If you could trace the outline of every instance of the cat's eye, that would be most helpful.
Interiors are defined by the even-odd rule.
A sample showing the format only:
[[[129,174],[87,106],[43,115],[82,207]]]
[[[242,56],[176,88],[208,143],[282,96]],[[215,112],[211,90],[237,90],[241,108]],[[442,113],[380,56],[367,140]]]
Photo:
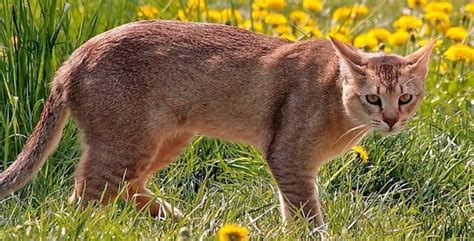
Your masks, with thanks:
[[[399,105],[402,105],[407,104],[412,100],[413,96],[410,94],[406,94],[402,95],[399,99]]]
[[[369,94],[371,95],[366,95],[366,98],[367,102],[373,105],[377,105],[381,106],[381,101],[379,96],[374,94]]]

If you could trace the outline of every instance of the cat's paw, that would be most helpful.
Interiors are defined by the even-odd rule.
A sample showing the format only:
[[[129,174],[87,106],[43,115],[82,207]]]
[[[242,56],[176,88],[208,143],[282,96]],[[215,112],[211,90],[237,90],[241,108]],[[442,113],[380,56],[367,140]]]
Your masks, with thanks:
[[[181,210],[164,201],[160,199],[156,199],[155,202],[150,205],[149,209],[152,216],[157,218],[161,220],[172,219],[176,221],[180,221],[184,219],[186,217],[185,216]]]

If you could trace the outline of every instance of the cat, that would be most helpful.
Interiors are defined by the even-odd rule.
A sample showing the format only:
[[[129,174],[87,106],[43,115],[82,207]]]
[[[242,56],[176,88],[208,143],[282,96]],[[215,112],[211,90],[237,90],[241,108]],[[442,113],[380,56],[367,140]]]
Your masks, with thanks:
[[[127,185],[123,198],[135,202],[138,208],[147,210],[152,216],[182,218],[183,213],[163,200],[157,199],[144,187],[149,176],[168,165],[190,142],[194,136],[198,134],[251,144],[262,153],[278,186],[283,219],[286,224],[299,211],[319,228],[324,225],[317,195],[316,176],[318,169],[324,162],[342,154],[357,143],[368,133],[373,130],[388,134],[396,133],[405,125],[422,100],[430,56],[435,40],[406,57],[381,53],[365,53],[332,38],[292,42],[224,25],[156,20],[126,24],[94,37],[77,49],[59,69],[54,78],[51,91],[39,121],[15,162],[0,174],[0,198],[24,186],[36,173],[60,141],[62,129],[71,114],[81,130],[82,152],[75,176],[75,189],[69,201],[80,199],[82,204],[97,200],[106,204],[118,195],[120,185],[124,180]]]

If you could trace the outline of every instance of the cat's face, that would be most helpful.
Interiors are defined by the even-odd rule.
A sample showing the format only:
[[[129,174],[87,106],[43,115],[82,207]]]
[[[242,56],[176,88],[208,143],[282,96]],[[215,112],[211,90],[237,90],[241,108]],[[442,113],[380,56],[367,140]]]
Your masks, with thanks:
[[[410,55],[405,57],[395,55],[373,54],[366,54],[334,40],[333,43],[338,52],[343,64],[342,69],[346,71],[346,78],[343,82],[343,101],[346,112],[353,121],[357,124],[380,132],[385,135],[394,134],[401,130],[407,123],[409,119],[417,109],[424,95],[424,80],[426,76],[429,56],[435,42],[431,42],[424,47]]]

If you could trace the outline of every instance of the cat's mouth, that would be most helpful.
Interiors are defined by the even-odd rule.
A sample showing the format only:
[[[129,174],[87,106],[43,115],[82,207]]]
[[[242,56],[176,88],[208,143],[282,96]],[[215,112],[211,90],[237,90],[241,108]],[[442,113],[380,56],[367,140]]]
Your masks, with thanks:
[[[397,123],[391,127],[387,125],[383,125],[381,120],[371,120],[371,123],[370,123],[373,130],[378,132],[382,134],[384,136],[388,136],[398,134],[404,127],[406,123],[405,119]]]

